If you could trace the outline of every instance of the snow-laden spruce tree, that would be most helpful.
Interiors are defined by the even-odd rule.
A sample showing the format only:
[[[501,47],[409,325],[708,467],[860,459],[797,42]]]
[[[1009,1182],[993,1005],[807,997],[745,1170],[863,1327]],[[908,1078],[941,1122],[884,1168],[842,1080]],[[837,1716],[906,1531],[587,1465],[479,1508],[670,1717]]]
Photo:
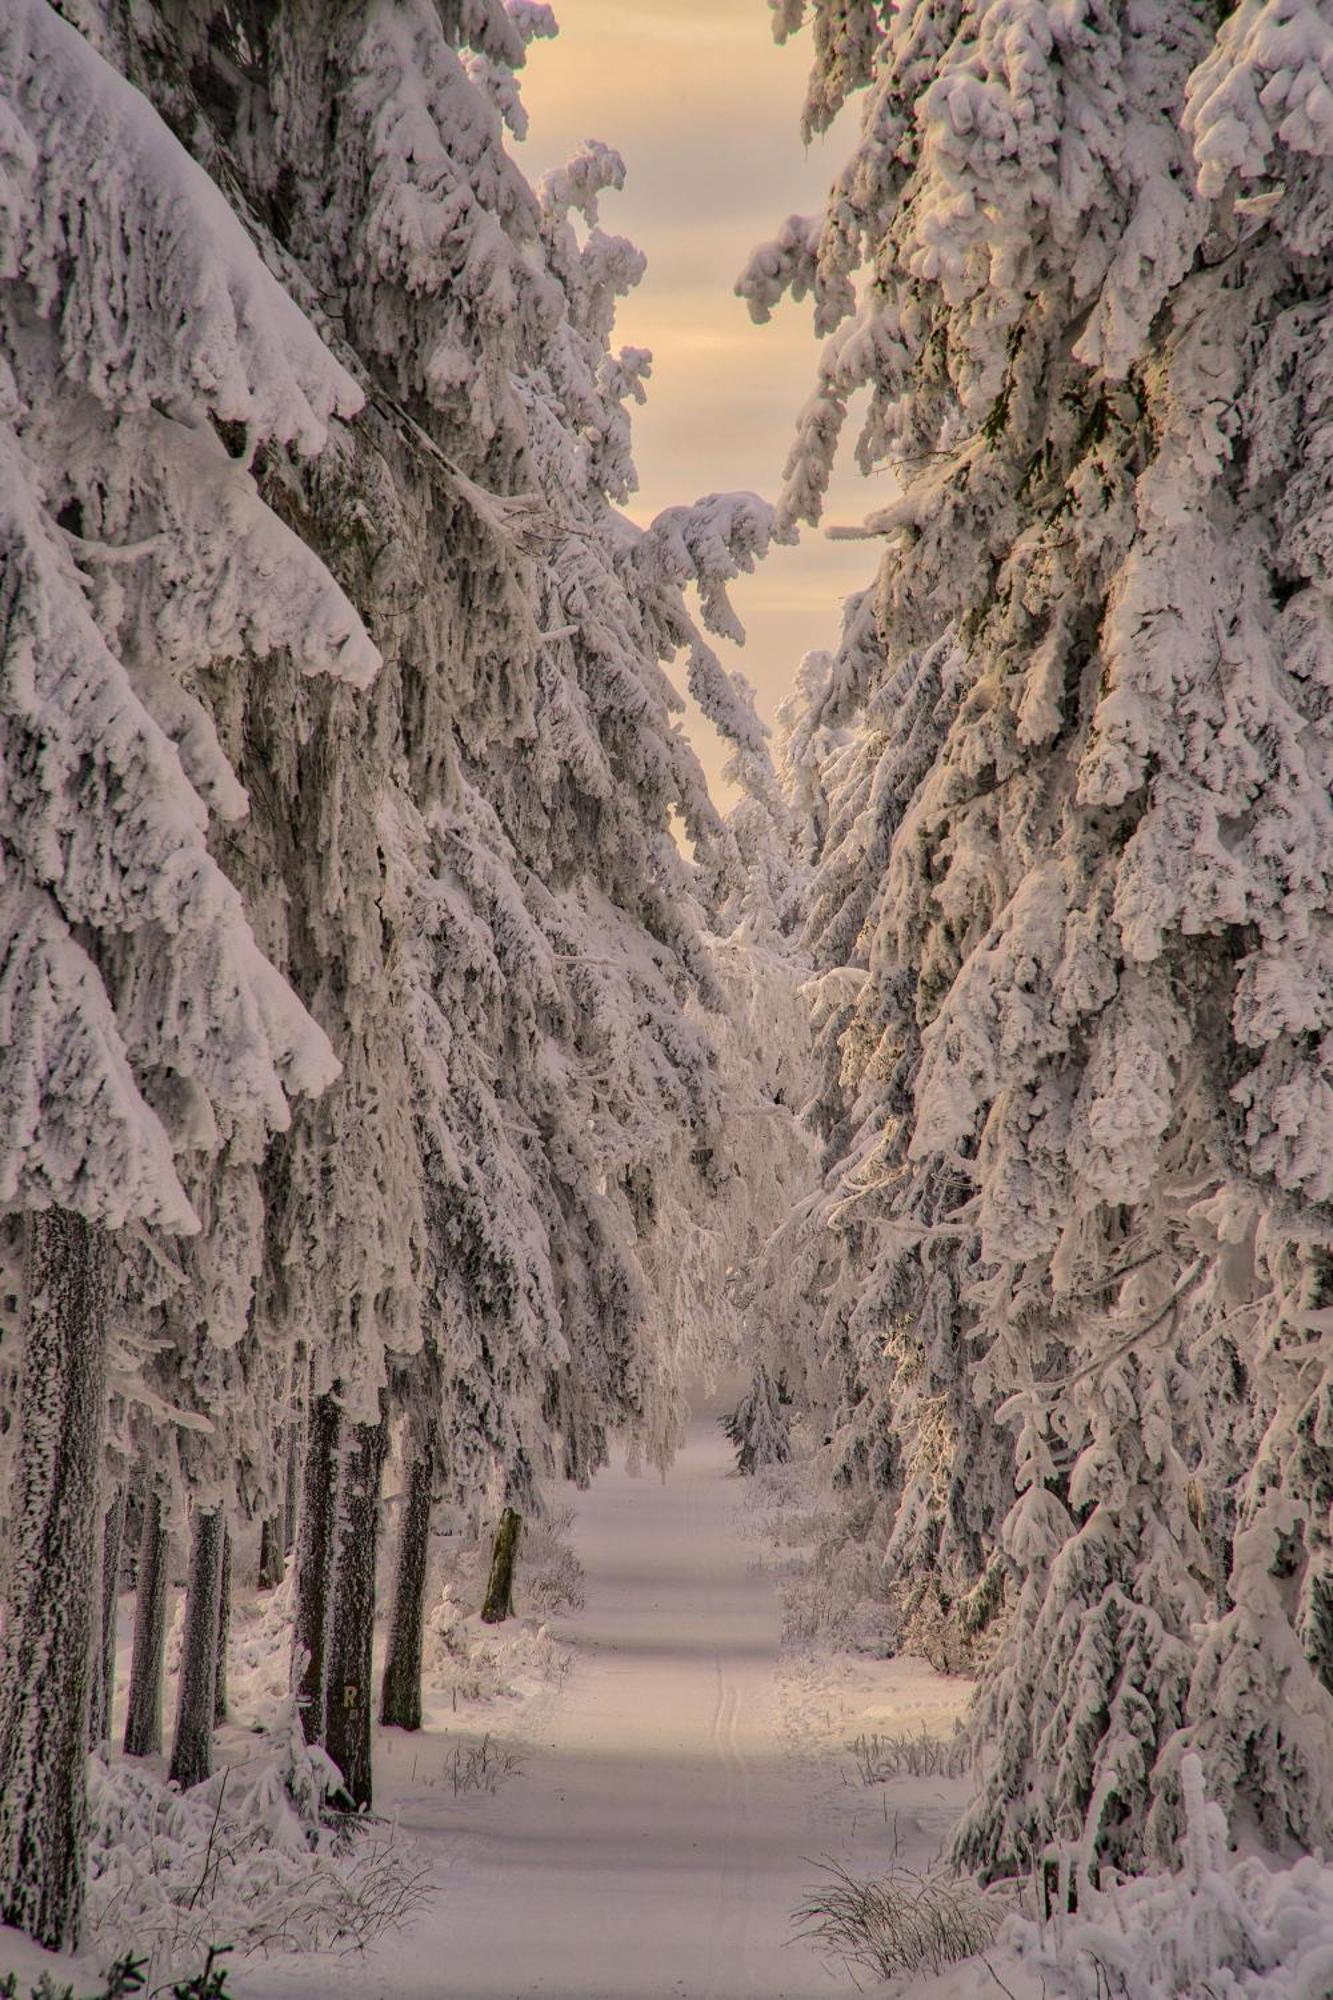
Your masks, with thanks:
[[[805,856],[803,948],[818,969],[805,985],[814,1037],[816,1078],[804,1116],[820,1143],[822,1184],[792,1210],[760,1261],[753,1292],[765,1318],[789,1322],[787,1373],[822,1440],[824,1470],[847,1496],[846,1532],[882,1558],[881,1585],[891,1602],[899,1643],[946,1668],[967,1663],[997,1608],[997,1580],[989,1553],[1010,1470],[1004,1454],[978,1449],[979,1412],[966,1379],[959,1236],[930,1227],[960,1192],[949,1170],[922,1179],[904,1213],[894,1210],[920,1044],[912,1024],[912,972],[858,964],[858,940],[876,896],[896,816],[930,764],[949,705],[948,648],[939,648],[922,671],[894,677],[868,701],[877,656],[873,593],[850,598],[838,653],[809,655],[784,713],[782,758],[795,838]],[[864,704],[866,729],[853,728]]]
[[[787,289],[810,294],[828,347],[791,459],[780,518],[816,521],[850,397],[870,391],[858,458],[891,476],[892,494],[866,525],[887,553],[793,739],[813,753],[798,790],[819,848],[809,939],[823,972],[838,1071],[827,1120],[845,1193],[819,1276],[855,1373],[874,1358],[893,1559],[919,1565],[963,1514],[972,1614],[1003,1585],[1009,1625],[978,1711],[992,1753],[958,1855],[992,1872],[1024,1865],[1053,1838],[1080,1839],[1089,1858],[1132,1863],[1173,1837],[1180,1751],[1202,1749],[1209,1785],[1275,1837],[1323,1843],[1333,1822],[1326,1515],[1329,973],[1327,303],[1333,206],[1333,33],[1314,6],[1049,8],[1032,0],[837,6],[818,3],[807,130],[826,127],[850,91],[865,90],[859,140],[822,216],[791,219],[740,280],[759,319]],[[1001,1528],[995,1510],[1013,1451],[1018,1489]],[[781,35],[808,11],[797,0],[776,10]]]
[[[426,981],[449,1026],[449,1040],[420,1029],[459,1079],[452,1091],[418,1081],[430,1051],[409,1050],[416,1103],[446,1122],[468,1183],[480,1251],[500,1257],[520,1318],[543,1312],[525,1203],[558,1163],[578,1209],[607,1175],[606,1146],[633,1114],[644,1148],[673,1102],[663,1091],[676,1066],[703,1092],[704,1044],[672,1026],[692,980],[687,877],[668,833],[668,810],[679,806],[699,838],[723,839],[671,712],[677,701],[657,663],[694,639],[679,587],[699,577],[712,593],[764,546],[768,514],[756,501],[720,501],[640,537],[607,503],[627,491],[627,398],[637,393],[647,357],[609,352],[615,297],[639,272],[637,252],[593,225],[580,244],[569,221],[624,171],[607,148],[590,147],[534,196],[504,151],[501,113],[516,116],[514,73],[544,10],[475,9],[464,29],[434,7],[351,9],[332,42],[300,13],[250,25],[253,83],[282,113],[276,125],[242,107],[212,118],[265,188],[301,168],[309,189],[281,212],[285,243],[327,296],[345,299],[344,326],[383,384],[367,417],[378,479],[368,502],[388,530],[355,593],[378,601],[392,671],[380,683],[396,771],[370,825],[411,920],[393,927],[404,996]],[[607,1255],[607,1213],[571,1228],[548,1188],[541,1228]],[[598,974],[616,970],[614,933],[631,971],[660,992],[600,1002]],[[723,720],[760,744],[747,706],[716,670],[712,698]],[[493,1285],[455,1240],[446,1261],[474,1305]],[[625,1039],[622,1063],[600,1049],[599,1007]],[[394,1332],[400,1351],[420,1339],[407,1310]],[[499,1096],[501,1116],[477,1123],[487,1096]],[[444,1160],[450,1148],[423,1128],[420,1140]],[[624,1283],[608,1269],[596,1282],[609,1295]]]
[[[812,966],[797,941],[808,883],[809,848],[799,814],[790,809],[767,763],[739,754],[729,768],[746,793],[727,818],[743,871],[740,885],[726,894],[714,921],[709,953],[725,1002],[714,1036],[727,1102],[716,1200],[692,1240],[706,1283],[690,1272],[709,1324],[695,1366],[713,1356],[737,1369],[748,1386],[725,1424],[742,1472],[785,1462],[791,1453],[789,1379],[804,1379],[812,1349],[804,1301],[794,1310],[795,1288],[786,1258],[816,1186],[819,1148],[811,1127],[818,1078],[805,983]],[[669,1245],[654,1290],[668,1287],[679,1256]],[[683,1322],[691,1312],[687,1288],[677,1281]]]
[[[721,670],[681,595],[698,585],[705,628],[733,629],[725,583],[764,550],[770,512],[751,496],[716,496],[638,531],[615,510],[631,481],[627,405],[641,395],[648,357],[610,347],[615,298],[639,274],[639,254],[596,223],[596,198],[624,172],[610,149],[591,145],[534,192],[504,150],[527,38],[552,26],[542,7],[399,5],[214,9],[182,0],[135,19],[90,11],[89,32],[168,116],[367,395],[364,415],[310,464],[260,441],[250,464],[265,500],[330,565],[385,656],[369,702],[308,685],[282,650],[262,677],[210,684],[205,706],[253,808],[226,840],[228,871],[340,1056],[342,1079],[270,1147],[200,1158],[193,1205],[228,1225],[179,1257],[180,1289],[145,1283],[143,1324],[124,1338],[145,1356],[140,1401],[210,1423],[222,1446],[177,1453],[196,1507],[270,1515],[285,1452],[261,1431],[284,1379],[306,1407],[306,1505],[297,1555],[297,1650],[307,1732],[332,1744],[335,1729],[368,1791],[369,1676],[335,1666],[364,1656],[377,1510],[363,1491],[391,1428],[439,1459],[430,1483],[486,1511],[532,1495],[538,1471],[590,1476],[618,1424],[660,1457],[678,1429],[682,1349],[644,1257],[685,1216],[700,1227],[717,1192],[721,1096],[707,1015],[721,994],[702,941],[705,916],[736,861],[675,718],[680,702],[664,669],[683,648],[691,687],[736,743],[754,787],[771,783],[747,694]],[[687,865],[670,835],[673,812],[689,827],[699,860]],[[333,1685],[356,1688],[356,1714],[329,1714]]]
[[[365,684],[378,662],[360,620],[325,568],[259,499],[249,460],[263,441],[309,455],[361,401],[357,388],[259,258],[228,206],[142,98],[43,0],[19,0],[0,24],[0,593],[0,1203],[27,1216],[20,1299],[22,1340],[0,1704],[0,1914],[54,1946],[76,1936],[82,1888],[84,1770],[101,1584],[98,1509],[113,1231],[197,1231],[179,1159],[219,1146],[219,1119],[261,1131],[289,1123],[289,1095],[324,1090],[338,1071],[328,1042],[259,947],[238,894],[207,848],[209,812],[239,820],[247,806],[197,688],[206,672],[288,646],[306,669]]]
[[[660,1224],[648,1180],[660,1172],[664,1133],[702,1132],[718,1118],[706,1039],[682,1014],[703,973],[690,877],[668,832],[678,808],[704,852],[727,845],[673,716],[678,701],[658,664],[686,645],[700,698],[756,758],[763,750],[752,716],[685,615],[681,586],[701,582],[706,616],[726,621],[725,581],[763,550],[768,511],[745,495],[675,510],[642,536],[613,511],[629,483],[627,401],[639,393],[647,357],[610,351],[615,299],[639,274],[639,254],[597,224],[596,199],[624,173],[610,149],[590,145],[532,195],[503,151],[500,110],[512,115],[524,15],[479,10],[464,61],[447,23],[427,7],[403,19],[371,8],[347,57],[346,120],[330,163],[338,186],[308,217],[309,257],[324,256],[329,208],[364,218],[334,281],[347,288],[357,341],[372,349],[439,448],[427,453],[415,428],[396,433],[402,487],[427,481],[431,516],[412,526],[424,590],[409,597],[394,650],[405,685],[403,741],[413,772],[410,797],[395,807],[396,880],[416,915],[403,929],[419,1141],[430,1160],[430,1330],[443,1342],[449,1476],[476,1485],[478,1450],[520,1498],[547,1459],[583,1479],[601,1459],[609,1419],[650,1430],[648,1381],[661,1364],[636,1244]],[[419,226],[404,235],[394,220],[408,204]],[[358,157],[369,199],[349,188]],[[681,1136],[676,1153],[707,1152]]]

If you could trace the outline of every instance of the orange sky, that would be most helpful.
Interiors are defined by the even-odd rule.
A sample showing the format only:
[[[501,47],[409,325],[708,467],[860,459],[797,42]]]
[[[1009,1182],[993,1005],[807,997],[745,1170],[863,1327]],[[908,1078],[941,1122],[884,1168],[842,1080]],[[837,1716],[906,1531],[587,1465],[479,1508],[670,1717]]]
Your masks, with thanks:
[[[520,156],[532,177],[561,160],[586,137],[615,145],[627,161],[627,189],[603,202],[603,226],[631,237],[648,256],[648,276],[621,309],[616,339],[654,350],[649,404],[634,415],[641,489],[630,510],[637,519],[711,491],[746,488],[774,497],[797,411],[814,383],[817,352],[807,305],[784,304],[767,327],[755,327],[731,287],[751,248],[793,211],[813,210],[847,147],[846,125],[805,155],[797,128],[810,46],[806,37],[776,48],[764,0],[555,0],[560,37],[533,45],[522,84],[532,129]],[[770,720],[806,650],[835,642],[840,599],[872,576],[878,550],[864,543],[831,543],[807,530],[801,546],[779,550],[733,593],[750,642],[742,652],[718,642],[727,664],[739,664],[758,691],[761,712]],[[878,495],[848,464],[839,473],[825,519],[858,521]],[[701,725],[691,732],[714,781],[724,754]]]

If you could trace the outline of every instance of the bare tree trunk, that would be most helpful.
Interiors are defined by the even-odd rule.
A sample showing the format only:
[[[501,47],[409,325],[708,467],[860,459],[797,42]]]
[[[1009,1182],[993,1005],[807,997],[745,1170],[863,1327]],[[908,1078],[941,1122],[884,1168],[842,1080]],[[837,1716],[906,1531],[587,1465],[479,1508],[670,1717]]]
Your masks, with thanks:
[[[215,1726],[226,1721],[228,1696],[227,1663],[231,1606],[232,1578],[232,1537],[224,1519],[219,1588],[218,1616],[215,1660],[213,1721]]]
[[[164,1523],[161,1496],[154,1488],[145,1495],[139,1548],[135,1631],[124,1741],[126,1755],[144,1756],[159,1754],[163,1744],[162,1715],[163,1660],[165,1641],[169,1532]]]
[[[298,1529],[301,1477],[303,1425],[300,1415],[293,1415],[287,1423],[287,1445],[281,1533],[283,1555],[289,1555],[294,1548]]]
[[[330,1652],[325,1749],[341,1771],[348,1800],[357,1810],[368,1808],[372,1800],[372,1665],[380,1482],[387,1445],[387,1426],[383,1421],[354,1426],[345,1462],[340,1507],[336,1585]]]
[[[382,1685],[381,1723],[413,1731],[422,1727],[421,1681],[425,1598],[438,1422],[430,1419],[421,1447],[411,1462],[399,1538],[391,1629]]]
[[[117,1488],[104,1518],[102,1548],[102,1571],[100,1644],[95,1661],[95,1681],[90,1720],[90,1744],[94,1746],[110,1738],[114,1697],[119,1581],[127,1494],[123,1485]]]
[[[211,1776],[217,1652],[225,1522],[221,1508],[195,1514],[182,1643],[176,1720],[169,1776],[183,1790],[191,1789]]]
[[[522,1519],[513,1508],[505,1508],[494,1538],[492,1561],[485,1601],[480,1615],[483,1622],[492,1623],[504,1622],[512,1613],[513,1577]]]
[[[297,1547],[296,1603],[293,1640],[296,1689],[306,1741],[324,1743],[327,1722],[328,1648],[331,1613],[341,1411],[334,1393],[314,1399],[309,1409],[300,1524]]]
[[[100,1585],[97,1501],[105,1412],[108,1237],[68,1210],[50,1209],[26,1218],[24,1344],[12,1517],[15,1542],[10,1578],[11,1605],[0,1685],[0,1921],[14,1925],[51,1949],[70,1949],[77,1943],[82,1904],[86,1842],[86,1761],[94,1669],[95,1618]]]
[[[260,1589],[275,1589],[282,1583],[285,1566],[281,1515],[264,1517],[261,1524],[257,1582]]]

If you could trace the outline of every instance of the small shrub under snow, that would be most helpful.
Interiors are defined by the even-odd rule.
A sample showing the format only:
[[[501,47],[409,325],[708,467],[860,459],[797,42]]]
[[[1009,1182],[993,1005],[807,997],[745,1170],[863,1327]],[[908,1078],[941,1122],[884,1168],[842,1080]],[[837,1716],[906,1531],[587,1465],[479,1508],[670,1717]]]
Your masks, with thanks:
[[[883,1595],[883,1566],[880,1554],[853,1541],[823,1544],[783,1589],[784,1643],[797,1646],[829,1646],[882,1659],[898,1649],[899,1630],[895,1612]]]
[[[295,1565],[289,1563],[281,1584],[252,1598],[235,1597],[232,1605],[228,1655],[229,1711],[238,1721],[262,1724],[280,1712],[290,1689],[292,1633],[295,1610]]]
[[[429,1870],[395,1829],[373,1820],[326,1825],[320,1816],[339,1774],[321,1749],[307,1745],[290,1700],[272,1729],[257,1734],[251,1756],[220,1768],[208,1782],[182,1794],[140,1763],[90,1761],[89,1933],[100,1952],[133,1950],[147,1958],[155,1979],[199,1962],[212,1942],[221,1938],[239,1954],[363,1946],[410,1916],[426,1898]]]
[[[169,1993],[172,2000],[234,2000],[224,1961],[228,1948],[211,1946],[199,1970],[167,1985],[147,1991],[148,1961],[141,1956],[127,1953],[115,1961],[101,1976],[96,1994],[45,1968],[20,1987],[20,1975],[12,1971],[0,1977],[0,2000],[128,2000],[128,1995],[145,1994],[145,2000],[162,2000]]]
[[[808,1442],[798,1429],[792,1443],[800,1445],[800,1455],[792,1463],[760,1467],[746,1484],[746,1532],[763,1543],[762,1566],[779,1581],[783,1606],[783,1638],[785,1646],[802,1650],[830,1647],[881,1658],[898,1649],[900,1635],[895,1610],[885,1597],[882,1551],[867,1534],[848,1534],[843,1511],[812,1481]]]
[[[427,1618],[423,1651],[423,1680],[428,1687],[451,1694],[457,1702],[487,1703],[561,1681],[567,1673],[571,1656],[568,1649],[552,1638],[545,1625],[515,1618],[497,1626],[483,1625],[476,1614],[459,1601],[452,1586],[446,1586]]]
[[[1077,1913],[1042,1923],[1016,1918],[1006,1940],[1022,1961],[1040,1976],[1048,2000],[1266,2000],[1328,2000],[1333,1993],[1333,1868],[1310,1856],[1280,1870],[1228,1853],[1226,1819],[1219,1807],[1205,1799],[1200,1761],[1187,1755],[1180,1766],[1188,1827],[1183,1871],[1128,1879],[1106,1890],[1079,1883]]]
[[[455,1708],[461,1703],[487,1704],[503,1698],[529,1694],[564,1679],[572,1656],[548,1631],[546,1620],[583,1607],[584,1572],[567,1539],[574,1513],[567,1506],[524,1520],[515,1569],[515,1615],[495,1626],[479,1619],[490,1558],[490,1544],[467,1534],[451,1535],[437,1556],[438,1593],[426,1618],[423,1651],[423,1685],[452,1697]]]
[[[572,1508],[565,1507],[544,1517],[526,1522],[520,1546],[516,1577],[516,1602],[520,1612],[546,1618],[584,1608],[584,1570],[567,1539],[574,1517]]]

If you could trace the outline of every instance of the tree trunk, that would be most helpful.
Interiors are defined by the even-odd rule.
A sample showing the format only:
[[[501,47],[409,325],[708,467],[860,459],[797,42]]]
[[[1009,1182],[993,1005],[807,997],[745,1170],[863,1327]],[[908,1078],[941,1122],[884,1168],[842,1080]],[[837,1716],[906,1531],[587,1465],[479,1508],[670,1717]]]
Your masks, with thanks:
[[[278,1587],[283,1579],[285,1564],[281,1516],[275,1515],[263,1518],[261,1526],[257,1583],[260,1589],[273,1589]]]
[[[297,1594],[293,1638],[296,1689],[306,1742],[324,1743],[327,1717],[327,1676],[341,1412],[334,1393],[314,1399],[309,1410],[301,1514],[297,1548]]]
[[[410,1468],[400,1531],[390,1638],[382,1682],[381,1723],[414,1731],[422,1727],[421,1681],[425,1597],[438,1423],[432,1419]]]
[[[522,1519],[513,1508],[505,1508],[495,1535],[489,1581],[481,1616],[483,1623],[503,1623],[512,1613],[513,1577]]]
[[[372,1798],[372,1707],[371,1694],[380,1480],[387,1446],[387,1424],[355,1425],[346,1456],[340,1506],[335,1600],[330,1649],[325,1749],[342,1773],[344,1790],[351,1805],[358,1810],[369,1808]]]
[[[219,1587],[218,1614],[215,1661],[213,1722],[216,1727],[226,1721],[228,1695],[227,1670],[232,1580],[232,1538],[224,1520]]]
[[[292,1416],[286,1427],[287,1444],[282,1518],[282,1549],[284,1556],[291,1553],[295,1545],[298,1526],[301,1476],[303,1424],[299,1416]]]
[[[154,1490],[145,1495],[139,1547],[135,1631],[124,1740],[125,1754],[137,1756],[157,1755],[162,1749],[162,1687],[170,1536],[164,1523],[161,1495]]]
[[[97,1500],[105,1411],[108,1237],[71,1212],[53,1208],[26,1217],[24,1343],[13,1498],[9,1618],[0,1686],[0,1918],[53,1949],[72,1949],[78,1941],[86,1844],[86,1760],[94,1670],[95,1615],[100,1587]]]
[[[225,1525],[223,1511],[196,1511],[182,1640],[176,1723],[169,1776],[184,1792],[211,1776],[217,1653]]]
[[[127,1496],[122,1485],[116,1491],[103,1523],[100,1645],[95,1660],[95,1681],[90,1720],[90,1745],[95,1746],[110,1738],[114,1697],[119,1581]]]

